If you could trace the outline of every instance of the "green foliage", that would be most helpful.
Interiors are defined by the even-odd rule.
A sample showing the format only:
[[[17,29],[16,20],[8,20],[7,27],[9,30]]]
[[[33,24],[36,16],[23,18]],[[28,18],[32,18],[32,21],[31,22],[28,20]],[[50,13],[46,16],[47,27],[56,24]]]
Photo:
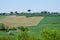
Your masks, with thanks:
[[[24,32],[19,35],[18,36],[18,40],[41,40],[33,35],[30,35],[26,32]]]
[[[18,40],[14,37],[9,36],[7,37],[0,37],[0,40]]]
[[[60,40],[60,31],[56,30],[43,30],[41,33],[41,39],[44,40]]]
[[[29,40],[42,40],[40,38],[33,35],[30,35],[29,38]]]
[[[14,27],[12,28],[8,29],[10,30],[18,30]]]
[[[30,30],[26,27],[20,26],[22,27],[19,27],[17,28],[24,32],[25,31],[26,31]]]
[[[0,23],[0,30],[5,30],[5,27],[3,23]]]
[[[27,32],[23,32],[19,35],[18,36],[18,40],[28,40],[29,36],[28,36]]]

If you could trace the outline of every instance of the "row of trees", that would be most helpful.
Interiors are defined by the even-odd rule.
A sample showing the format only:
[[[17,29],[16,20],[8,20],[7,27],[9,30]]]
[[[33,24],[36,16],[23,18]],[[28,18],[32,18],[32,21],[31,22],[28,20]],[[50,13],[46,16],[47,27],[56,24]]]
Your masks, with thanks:
[[[46,11],[36,12],[31,12],[30,8],[29,10],[26,10],[29,12],[24,12],[18,13],[18,11],[7,13],[0,13],[0,15],[14,15],[25,16],[42,16],[49,15],[47,16],[52,15],[58,15],[59,17],[60,13],[58,12],[50,12]]]
[[[14,14],[18,15],[19,14],[18,11],[14,11],[16,12],[10,12],[9,15],[14,15]],[[0,15],[7,15],[9,13],[0,13]],[[29,10],[26,11],[31,12],[30,8]]]

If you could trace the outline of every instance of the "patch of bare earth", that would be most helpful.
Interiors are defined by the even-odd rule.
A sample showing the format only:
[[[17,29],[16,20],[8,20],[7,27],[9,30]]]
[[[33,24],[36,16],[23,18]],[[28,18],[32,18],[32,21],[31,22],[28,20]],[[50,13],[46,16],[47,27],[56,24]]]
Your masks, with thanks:
[[[7,16],[6,18],[2,19],[0,19],[0,23],[4,23],[6,27],[11,27],[9,28],[13,27],[26,26],[37,26],[37,24],[45,17],[38,16],[40,17],[30,17],[26,18],[25,16]]]

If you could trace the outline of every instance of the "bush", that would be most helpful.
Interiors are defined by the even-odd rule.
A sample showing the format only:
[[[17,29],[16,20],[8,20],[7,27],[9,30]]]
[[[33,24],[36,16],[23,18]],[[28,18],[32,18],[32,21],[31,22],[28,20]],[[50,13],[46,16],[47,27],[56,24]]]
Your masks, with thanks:
[[[8,29],[10,30],[18,30],[14,27],[12,28]]]
[[[27,33],[28,32],[23,32],[19,35],[18,36],[18,40],[28,40],[28,36],[29,37]]]
[[[24,32],[30,30],[26,27],[20,26],[22,27],[19,27],[17,28]]]
[[[24,32],[19,35],[18,36],[18,40],[41,40],[33,35],[30,35],[26,32]]]
[[[3,23],[0,23],[0,30],[5,30],[5,27]]]

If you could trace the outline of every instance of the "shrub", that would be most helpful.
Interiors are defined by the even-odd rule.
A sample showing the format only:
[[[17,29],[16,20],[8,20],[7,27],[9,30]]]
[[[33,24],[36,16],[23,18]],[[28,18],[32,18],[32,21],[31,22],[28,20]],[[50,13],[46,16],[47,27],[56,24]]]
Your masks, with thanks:
[[[19,35],[18,36],[18,40],[40,40],[40,39],[33,35],[30,35],[26,32],[24,32]]]
[[[23,32],[19,35],[18,36],[18,40],[28,40],[28,36],[29,37],[27,33],[28,32]]]
[[[3,23],[0,23],[0,30],[5,30],[5,27]]]
[[[10,30],[18,30],[14,27],[12,28],[8,29]]]
[[[17,28],[24,32],[30,30],[26,27],[20,26],[22,27],[19,27]]]

